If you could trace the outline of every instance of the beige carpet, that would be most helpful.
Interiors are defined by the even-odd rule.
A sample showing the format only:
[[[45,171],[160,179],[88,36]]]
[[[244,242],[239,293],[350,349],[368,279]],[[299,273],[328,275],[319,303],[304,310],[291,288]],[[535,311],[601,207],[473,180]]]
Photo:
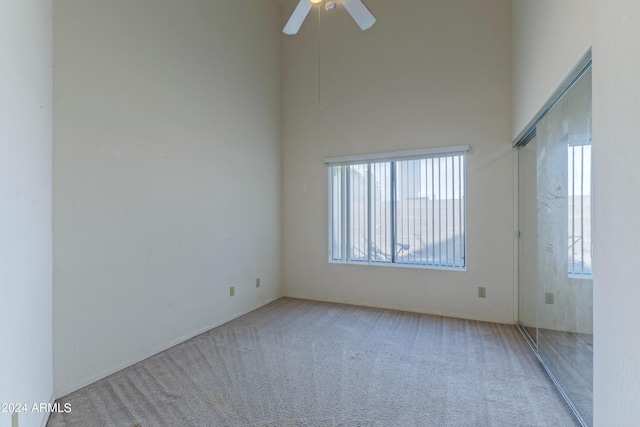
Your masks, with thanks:
[[[502,325],[386,310],[284,298],[58,400],[72,405],[72,413],[53,413],[47,426],[288,426],[578,426],[576,421],[515,326]]]

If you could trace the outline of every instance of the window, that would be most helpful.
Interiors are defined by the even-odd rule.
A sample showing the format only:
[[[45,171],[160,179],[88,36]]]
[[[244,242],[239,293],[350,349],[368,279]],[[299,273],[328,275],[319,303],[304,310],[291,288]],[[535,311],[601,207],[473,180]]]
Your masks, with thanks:
[[[387,153],[363,158],[344,158],[328,159],[324,162],[329,166],[329,262],[416,266],[461,270],[465,270],[465,187],[466,153],[468,146],[441,150],[427,150],[416,152]]]
[[[591,144],[578,143],[568,145],[568,272],[570,277],[577,277],[592,278],[591,237]]]

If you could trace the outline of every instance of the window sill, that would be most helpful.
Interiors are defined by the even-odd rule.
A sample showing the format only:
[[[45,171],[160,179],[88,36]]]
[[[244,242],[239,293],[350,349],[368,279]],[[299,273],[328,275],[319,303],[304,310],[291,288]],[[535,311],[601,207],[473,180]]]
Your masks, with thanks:
[[[329,264],[348,265],[370,266],[379,267],[387,267],[406,268],[410,268],[424,270],[439,270],[459,272],[466,272],[466,266],[460,267],[437,266],[417,264],[403,263],[394,263],[359,261],[341,261],[329,260]]]

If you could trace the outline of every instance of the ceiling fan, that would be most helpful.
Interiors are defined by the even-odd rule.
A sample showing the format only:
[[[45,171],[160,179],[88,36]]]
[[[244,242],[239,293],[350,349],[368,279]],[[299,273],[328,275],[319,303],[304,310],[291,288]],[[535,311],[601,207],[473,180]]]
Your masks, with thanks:
[[[376,19],[362,2],[361,0],[341,0],[344,7],[361,29],[365,30],[371,27],[376,21]],[[293,35],[298,32],[302,24],[312,8],[313,4],[321,3],[324,0],[300,0],[300,1],[283,30],[284,34]],[[333,0],[325,0],[325,8],[328,10],[334,9],[337,3]]]

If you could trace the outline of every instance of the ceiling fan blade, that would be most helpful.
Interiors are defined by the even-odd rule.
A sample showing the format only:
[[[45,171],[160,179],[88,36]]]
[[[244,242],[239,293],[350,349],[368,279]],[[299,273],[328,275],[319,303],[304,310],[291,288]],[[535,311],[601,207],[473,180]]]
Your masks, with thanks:
[[[342,4],[358,25],[363,31],[369,28],[376,22],[376,18],[371,13],[362,2],[361,0],[342,0]]]
[[[284,33],[288,35],[292,35],[296,34],[299,30],[306,17],[309,13],[312,7],[312,3],[308,0],[300,0],[300,1],[283,30]]]

